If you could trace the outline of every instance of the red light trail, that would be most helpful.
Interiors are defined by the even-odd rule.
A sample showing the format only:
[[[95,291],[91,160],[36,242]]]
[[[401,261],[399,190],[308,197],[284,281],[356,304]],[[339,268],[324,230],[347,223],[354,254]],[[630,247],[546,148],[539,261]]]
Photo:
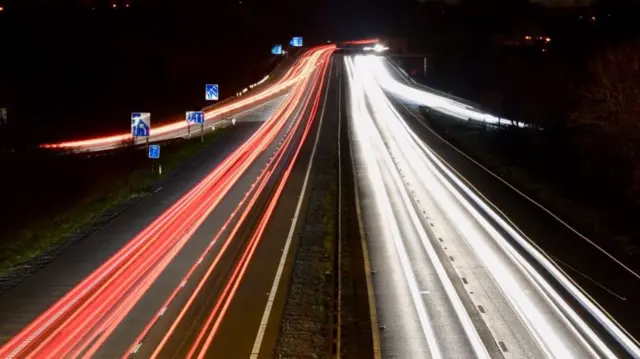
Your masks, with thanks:
[[[307,51],[298,61],[297,65],[289,69],[286,74],[275,83],[256,93],[248,96],[237,101],[222,105],[216,108],[209,110],[205,110],[205,120],[209,120],[229,113],[233,111],[239,111],[258,104],[285,91],[300,80],[306,76],[309,68],[306,63],[309,59],[309,54]],[[41,145],[42,148],[57,149],[61,148],[74,149],[84,149],[101,146],[114,145],[133,139],[130,133],[115,134],[117,135],[103,136],[80,140]],[[150,132],[151,137],[169,133],[182,129],[186,129],[187,125],[185,121],[177,121],[171,123],[152,128]]]
[[[317,82],[316,66],[323,61],[322,74],[325,70],[333,47],[329,46],[309,51],[291,68],[282,80],[304,79],[302,83],[298,84],[272,117],[261,126],[253,136],[231,154],[212,172],[96,270],[3,346],[0,350],[0,357],[42,357],[91,356],[109,336],[173,259],[199,226],[216,207],[236,182],[255,161],[257,157],[267,149],[282,130],[304,94],[311,75],[315,73],[313,85]],[[267,165],[254,184],[260,192],[273,170],[267,170],[274,160],[278,162],[282,159],[284,145]],[[187,279],[247,199],[246,194],[230,218],[187,274]],[[303,143],[312,120],[309,120],[299,147]],[[150,322],[138,340],[142,339],[154,322]],[[292,131],[287,135],[286,146],[292,141]],[[178,289],[169,297],[167,304],[171,301]],[[301,115],[295,122],[296,129],[300,121]],[[226,244],[232,239],[228,237]]]
[[[344,42],[344,44],[359,45],[364,45],[378,43],[380,39],[374,38],[371,39],[367,39],[348,41]]]

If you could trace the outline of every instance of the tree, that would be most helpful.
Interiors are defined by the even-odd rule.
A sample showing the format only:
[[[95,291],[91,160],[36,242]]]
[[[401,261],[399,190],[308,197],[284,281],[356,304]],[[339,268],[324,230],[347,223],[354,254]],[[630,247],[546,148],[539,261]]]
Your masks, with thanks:
[[[593,168],[594,160],[598,162],[598,171],[609,171],[613,184],[625,186],[627,194],[635,197],[640,194],[640,41],[606,50],[597,55],[590,65],[591,83],[581,91],[582,105],[579,110],[571,116],[570,125],[576,130],[578,143],[586,160]]]

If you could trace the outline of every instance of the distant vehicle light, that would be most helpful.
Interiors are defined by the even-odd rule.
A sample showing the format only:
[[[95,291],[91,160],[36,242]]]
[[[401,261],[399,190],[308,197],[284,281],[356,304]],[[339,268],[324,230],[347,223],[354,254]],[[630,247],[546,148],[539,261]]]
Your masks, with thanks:
[[[0,8],[0,12],[4,11],[4,9],[1,5]]]
[[[525,39],[527,40],[531,40],[532,38],[532,37],[527,35],[526,37],[525,35]]]
[[[376,52],[382,52],[388,50],[389,48],[385,46],[378,43],[374,45],[373,50]]]
[[[117,8],[117,4],[113,4],[112,6],[113,8]]]
[[[551,42],[551,38],[550,37],[546,37],[545,41],[548,43]]]

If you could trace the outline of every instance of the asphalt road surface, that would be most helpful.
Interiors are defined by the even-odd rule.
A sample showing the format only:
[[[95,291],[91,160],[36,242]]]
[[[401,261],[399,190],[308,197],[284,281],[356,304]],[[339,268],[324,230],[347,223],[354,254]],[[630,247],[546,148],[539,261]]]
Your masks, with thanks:
[[[291,235],[285,236],[299,210],[296,204],[305,183],[319,125],[318,117],[325,81],[328,76],[332,45],[314,49],[302,56],[301,78],[262,124],[240,123],[225,138],[225,143],[209,148],[197,167],[167,184],[162,189],[121,215],[98,232],[71,249],[40,271],[0,298],[0,331],[4,345],[0,350],[1,357],[29,356],[65,357],[69,356],[116,357],[207,357],[238,358],[270,356],[279,321],[277,314],[283,299],[275,289],[286,284],[287,258],[295,244]]]
[[[635,356],[640,353],[636,342],[626,333],[555,265],[502,213],[456,171],[458,163],[450,164],[430,147],[433,139],[415,130],[416,120],[403,103],[427,105],[451,115],[460,113],[484,116],[477,110],[407,85],[395,76],[383,57],[346,57],[349,126],[353,149],[354,163],[370,256],[382,351],[382,357],[472,358],[495,357],[540,357],[573,358]]]

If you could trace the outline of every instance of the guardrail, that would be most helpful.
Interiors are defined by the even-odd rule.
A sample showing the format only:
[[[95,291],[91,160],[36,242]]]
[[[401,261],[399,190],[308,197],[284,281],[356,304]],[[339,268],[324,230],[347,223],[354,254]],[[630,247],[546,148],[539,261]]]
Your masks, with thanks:
[[[400,71],[409,82],[410,80],[412,84],[416,85],[425,89],[440,96],[448,98],[483,111],[484,112],[489,112],[481,105],[477,103],[459,97],[425,85],[416,81],[404,71],[401,66],[394,61],[388,58],[386,58],[390,65],[394,67]]]

